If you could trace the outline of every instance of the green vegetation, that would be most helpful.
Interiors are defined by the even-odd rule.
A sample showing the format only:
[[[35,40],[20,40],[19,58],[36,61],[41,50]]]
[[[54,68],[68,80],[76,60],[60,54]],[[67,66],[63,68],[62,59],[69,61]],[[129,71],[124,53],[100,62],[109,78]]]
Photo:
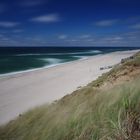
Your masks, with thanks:
[[[110,72],[105,74],[95,81],[69,95],[66,96],[60,100],[50,105],[46,105],[39,107],[24,114],[20,116],[15,120],[0,128],[0,140],[139,140],[140,136],[140,78],[140,52],[132,58],[128,59],[121,64],[115,66]],[[103,85],[106,83],[111,83],[113,82],[112,86],[106,86],[105,89]],[[115,84],[119,79],[121,79],[120,84]],[[129,77],[129,82],[125,77]]]

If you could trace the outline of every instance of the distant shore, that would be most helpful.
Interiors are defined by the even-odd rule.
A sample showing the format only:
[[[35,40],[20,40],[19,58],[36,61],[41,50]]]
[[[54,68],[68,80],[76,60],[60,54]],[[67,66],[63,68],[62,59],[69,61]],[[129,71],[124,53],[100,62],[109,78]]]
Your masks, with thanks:
[[[101,55],[97,55],[83,60],[79,60],[63,64],[45,69],[45,68],[33,71],[26,72],[1,76],[0,79],[0,124],[3,124],[13,119],[24,112],[29,110],[30,109],[35,107],[46,103],[50,103],[55,100],[59,99],[77,89],[78,87],[87,85],[90,82],[96,79],[97,77],[110,70],[109,68],[101,70],[100,69],[100,68],[112,66],[120,62],[122,60],[121,59],[129,57],[138,52],[138,50],[135,50],[131,51],[125,51],[115,52],[107,54]]]

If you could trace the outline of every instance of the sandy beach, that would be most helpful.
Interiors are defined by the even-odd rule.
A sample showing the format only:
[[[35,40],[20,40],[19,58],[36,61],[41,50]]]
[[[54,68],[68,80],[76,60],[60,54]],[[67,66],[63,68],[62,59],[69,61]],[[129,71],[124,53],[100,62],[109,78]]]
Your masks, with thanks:
[[[0,79],[0,124],[4,124],[13,119],[24,112],[35,107],[46,103],[50,103],[55,100],[59,99],[75,90],[80,86],[83,86],[96,79],[97,77],[110,70],[111,69],[100,70],[101,67],[111,66],[120,62],[122,58],[126,58],[134,54],[139,50],[135,50],[133,51],[129,51],[115,52],[107,54],[90,57],[88,59],[75,61],[64,64],[49,68],[23,73],[16,74],[7,76],[1,76]]]

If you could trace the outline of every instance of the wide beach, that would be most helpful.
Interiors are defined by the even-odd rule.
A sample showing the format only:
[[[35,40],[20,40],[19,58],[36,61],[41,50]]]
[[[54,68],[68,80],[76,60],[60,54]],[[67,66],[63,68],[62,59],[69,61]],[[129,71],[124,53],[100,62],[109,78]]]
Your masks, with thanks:
[[[75,61],[60,65],[46,69],[43,69],[29,72],[16,74],[7,76],[1,76],[0,79],[0,124],[3,124],[13,119],[24,112],[37,106],[57,100],[66,95],[69,94],[78,88],[78,87],[87,85],[90,82],[96,79],[97,77],[110,70],[111,69],[100,70],[101,67],[111,66],[116,64],[120,62],[122,60],[121,59],[129,57],[136,53],[139,50],[135,50],[133,51],[129,51],[115,52],[107,54],[90,57],[88,59]]]

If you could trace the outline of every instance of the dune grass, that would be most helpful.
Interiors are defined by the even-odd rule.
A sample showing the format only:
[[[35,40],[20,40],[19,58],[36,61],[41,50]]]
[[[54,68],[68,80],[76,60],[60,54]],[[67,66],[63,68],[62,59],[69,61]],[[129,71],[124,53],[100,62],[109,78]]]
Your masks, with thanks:
[[[115,68],[111,71],[99,79],[80,89],[79,89],[71,94],[66,96],[60,100],[50,105],[46,105],[33,109],[22,115],[17,118],[6,125],[0,127],[0,140],[139,140],[140,136],[140,75],[139,75],[130,81],[115,85],[110,88],[106,89],[100,88],[95,88],[99,84],[103,83],[107,80],[113,75],[117,73],[127,67],[133,64],[137,63],[137,66],[140,66],[139,55],[138,55],[132,60],[128,60],[122,65],[117,66],[117,69]]]

